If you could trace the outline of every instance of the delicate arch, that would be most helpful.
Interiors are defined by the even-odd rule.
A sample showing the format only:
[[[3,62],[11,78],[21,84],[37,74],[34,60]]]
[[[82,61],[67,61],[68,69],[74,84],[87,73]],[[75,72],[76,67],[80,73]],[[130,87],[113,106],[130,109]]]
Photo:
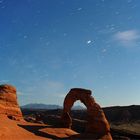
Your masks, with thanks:
[[[96,103],[93,97],[91,96],[92,92],[90,90],[78,88],[74,88],[69,91],[69,92],[66,96],[64,100],[64,102],[63,107],[64,105],[62,116],[62,123],[63,127],[70,128],[71,128],[72,122],[72,120],[69,113],[75,101],[80,100],[87,108],[87,112],[88,116],[87,121],[88,121],[86,127],[86,133],[89,133],[101,135],[108,134],[106,133],[110,132],[110,127],[108,122],[105,116],[103,111],[100,106]]]

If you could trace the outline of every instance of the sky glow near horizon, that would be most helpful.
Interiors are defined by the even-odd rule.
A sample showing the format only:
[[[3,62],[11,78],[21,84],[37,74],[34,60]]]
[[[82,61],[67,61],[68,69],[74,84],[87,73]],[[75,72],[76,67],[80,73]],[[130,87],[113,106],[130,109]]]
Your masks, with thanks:
[[[22,1],[16,0],[0,0],[0,65],[0,84],[8,83],[16,86],[20,105],[31,103],[41,103],[62,105],[65,96],[71,88],[77,87],[91,89],[97,102],[103,106],[140,104],[140,40],[140,20],[139,16],[140,12],[140,0],[40,0],[26,0]]]

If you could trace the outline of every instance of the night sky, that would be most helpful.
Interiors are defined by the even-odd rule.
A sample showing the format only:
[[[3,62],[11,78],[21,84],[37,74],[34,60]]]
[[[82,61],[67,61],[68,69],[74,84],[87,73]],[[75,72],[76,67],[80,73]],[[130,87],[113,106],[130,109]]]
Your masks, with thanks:
[[[16,86],[20,105],[31,103],[36,103],[57,104],[62,105],[65,96],[71,88],[77,87],[91,89],[97,102],[103,106],[125,105],[136,104],[140,104],[140,23],[140,0],[0,0],[0,84],[8,83]]]

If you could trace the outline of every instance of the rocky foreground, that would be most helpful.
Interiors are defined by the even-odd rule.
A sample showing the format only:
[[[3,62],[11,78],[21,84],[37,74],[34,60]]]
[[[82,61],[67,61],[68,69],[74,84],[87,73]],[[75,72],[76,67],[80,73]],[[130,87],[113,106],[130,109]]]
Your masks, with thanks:
[[[75,88],[77,89],[72,89],[67,95],[64,102],[64,108],[62,116],[58,127],[54,127],[57,125],[53,125],[42,124],[41,122],[37,123],[26,122],[23,118],[21,111],[19,107],[17,99],[16,88],[10,85],[0,85],[0,140],[15,140],[19,139],[22,140],[22,139],[26,140],[31,139],[29,140],[36,139],[38,140],[43,139],[93,139],[108,140],[112,140],[112,138],[110,134],[110,127],[108,122],[106,119],[103,111],[91,95],[91,91],[89,90],[81,89]],[[87,108],[88,112],[88,119],[85,132],[80,134],[76,132],[71,129],[72,121],[69,112],[70,111],[72,106],[76,100],[80,100],[84,103]],[[39,115],[38,118],[39,120]]]
[[[0,115],[0,140],[44,140],[61,139],[69,139],[70,136],[78,134],[78,133],[70,129],[62,128],[54,128],[48,125],[36,123],[32,123],[21,120],[23,121],[20,121],[12,120],[8,118],[4,115]]]
[[[21,111],[18,104],[16,92],[16,88],[10,85],[1,85],[0,88],[0,140],[18,140],[16,139],[23,140],[43,140],[49,139],[47,140],[54,139],[61,139],[70,137],[70,136],[78,134],[78,133],[70,129],[62,128],[55,128],[51,126],[44,124],[34,123],[26,122],[23,118]]]

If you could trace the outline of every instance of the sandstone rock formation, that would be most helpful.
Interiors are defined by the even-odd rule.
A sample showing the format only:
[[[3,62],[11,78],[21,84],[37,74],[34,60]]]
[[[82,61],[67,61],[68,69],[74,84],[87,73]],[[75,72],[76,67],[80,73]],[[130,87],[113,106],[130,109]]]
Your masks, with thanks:
[[[4,84],[6,85],[0,85],[0,115],[3,114],[1,115],[6,115],[7,117],[11,119],[18,120],[22,119],[22,114],[17,101],[16,88],[10,85]]]
[[[88,122],[86,126],[85,133],[86,136],[90,135],[94,139],[110,140],[112,139],[110,133],[110,127],[108,122],[105,116],[103,111],[100,106],[96,103],[94,99],[91,95],[91,91],[89,90],[77,88],[73,88],[75,89],[71,89],[69,93],[66,96],[64,102],[64,107],[62,117],[62,123],[63,127],[70,128],[71,128],[72,122],[72,120],[69,113],[75,101],[80,100],[87,108],[87,113],[88,115],[87,120]]]

